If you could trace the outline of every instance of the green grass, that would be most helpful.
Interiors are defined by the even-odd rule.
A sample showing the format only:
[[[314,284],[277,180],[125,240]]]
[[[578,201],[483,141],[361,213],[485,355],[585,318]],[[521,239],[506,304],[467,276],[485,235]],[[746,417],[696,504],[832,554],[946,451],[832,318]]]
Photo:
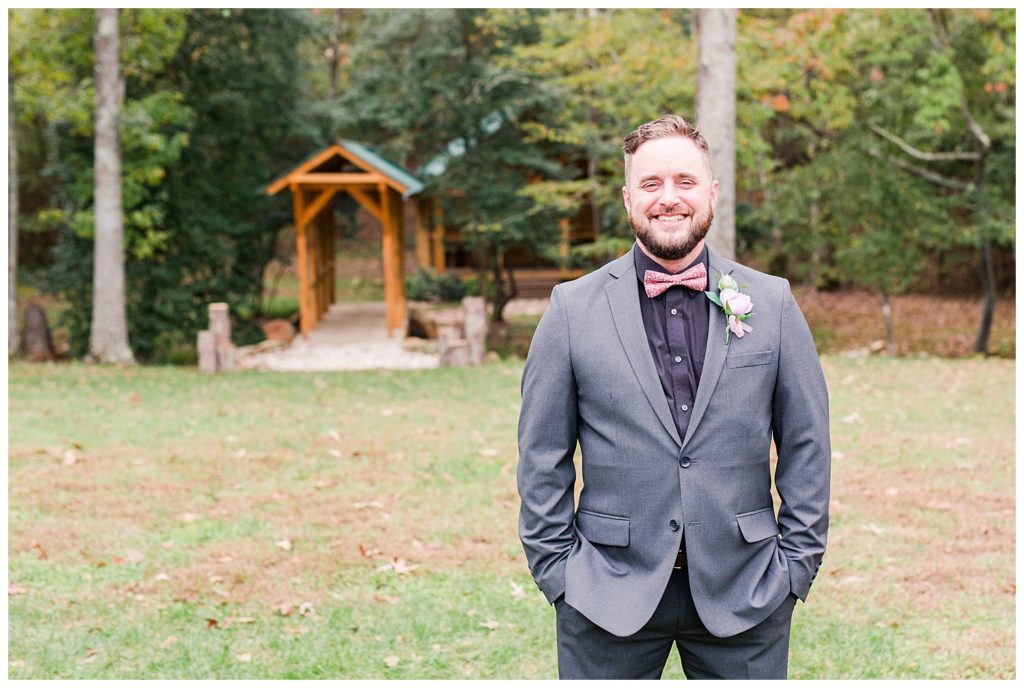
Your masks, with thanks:
[[[107,368],[82,365],[11,365],[9,376],[9,580],[24,592],[9,596],[9,677],[19,679],[78,678],[554,678],[554,614],[530,579],[516,534],[516,431],[521,363],[505,362],[472,369],[290,374],[249,372],[207,377],[185,367]],[[792,678],[1012,678],[1015,674],[1013,361],[994,360],[887,359],[826,356],[823,362],[830,387],[834,460],[829,552],[809,598],[795,613],[790,668]],[[682,678],[675,651],[664,677]],[[398,557],[411,571],[383,570]]]

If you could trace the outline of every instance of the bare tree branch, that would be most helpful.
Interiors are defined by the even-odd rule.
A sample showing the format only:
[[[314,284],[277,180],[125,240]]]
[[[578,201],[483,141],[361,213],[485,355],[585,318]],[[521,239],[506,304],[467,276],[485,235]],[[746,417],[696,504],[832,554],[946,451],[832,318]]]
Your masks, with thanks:
[[[971,160],[977,160],[981,157],[979,153],[975,152],[969,152],[965,153],[959,152],[947,153],[943,152],[935,153],[928,153],[915,148],[895,134],[873,123],[867,124],[874,132],[893,143],[910,156],[920,160],[931,162],[940,161]]]
[[[882,154],[878,149],[869,147],[865,151],[873,157],[885,160],[904,170],[935,184],[949,188],[962,191],[968,189],[968,184],[955,179],[943,176],[921,167],[912,164],[900,158]]]

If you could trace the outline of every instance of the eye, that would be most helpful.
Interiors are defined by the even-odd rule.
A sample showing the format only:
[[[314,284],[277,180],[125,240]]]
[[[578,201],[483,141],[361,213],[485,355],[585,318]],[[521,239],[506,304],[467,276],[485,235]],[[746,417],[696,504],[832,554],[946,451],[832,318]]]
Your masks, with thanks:
[[[641,189],[648,191],[652,191],[658,188],[658,184],[653,182],[649,182],[642,185]]]

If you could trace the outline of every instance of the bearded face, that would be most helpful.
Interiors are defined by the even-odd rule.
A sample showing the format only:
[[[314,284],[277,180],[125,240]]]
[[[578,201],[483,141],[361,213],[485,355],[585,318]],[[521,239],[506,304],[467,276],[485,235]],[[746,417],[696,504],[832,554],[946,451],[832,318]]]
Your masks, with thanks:
[[[669,261],[679,260],[689,255],[706,236],[714,220],[714,208],[709,202],[701,213],[687,215],[678,207],[656,207],[652,218],[645,215],[635,216],[632,210],[628,210],[628,217],[636,239],[655,257]]]
[[[638,241],[649,254],[659,259],[669,261],[680,260],[692,252],[706,236],[714,217],[718,182],[712,178],[709,165],[703,152],[689,139],[679,136],[673,136],[644,142],[627,161],[627,183],[623,188],[623,197],[629,220]]]

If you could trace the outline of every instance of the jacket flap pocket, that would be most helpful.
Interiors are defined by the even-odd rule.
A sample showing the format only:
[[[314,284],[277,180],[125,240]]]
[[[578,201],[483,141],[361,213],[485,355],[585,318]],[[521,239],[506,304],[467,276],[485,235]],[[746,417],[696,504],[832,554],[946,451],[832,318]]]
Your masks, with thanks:
[[[737,515],[736,518],[741,532],[745,541],[749,543],[753,543],[779,535],[779,530],[772,507]]]
[[[737,368],[764,365],[771,363],[773,359],[774,354],[773,350],[755,352],[740,354],[733,354],[727,357],[726,362],[728,368]]]
[[[629,526],[630,522],[628,518],[600,514],[582,510],[578,510],[576,516],[576,524],[581,534],[591,543],[624,547],[629,545]]]

